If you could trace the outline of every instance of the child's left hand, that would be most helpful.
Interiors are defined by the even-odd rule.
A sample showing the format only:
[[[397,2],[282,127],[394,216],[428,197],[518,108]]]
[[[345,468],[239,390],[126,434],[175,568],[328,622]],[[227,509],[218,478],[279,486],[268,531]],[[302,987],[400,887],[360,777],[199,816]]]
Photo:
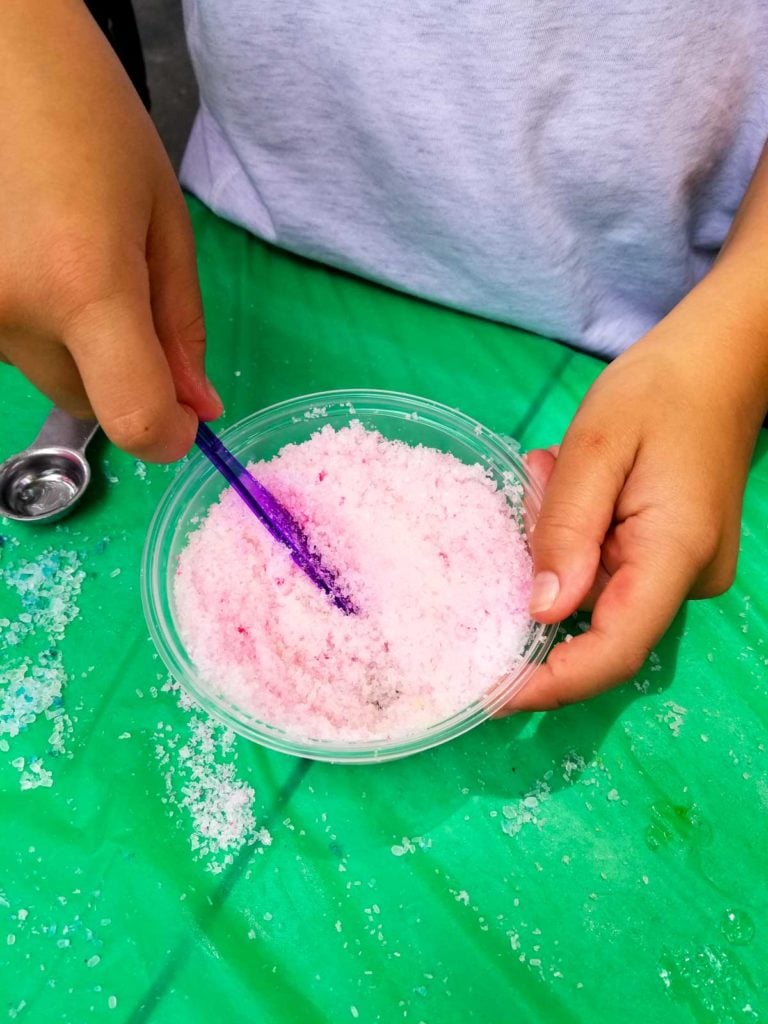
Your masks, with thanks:
[[[742,499],[755,440],[765,412],[768,392],[768,348],[764,329],[758,331],[737,301],[725,302],[723,286],[715,272],[643,339],[608,366],[588,392],[559,449],[531,451],[527,457],[529,469],[546,490],[541,513],[531,539],[536,577],[531,607],[534,618],[552,624],[583,607],[593,607],[590,630],[554,648],[545,664],[503,712],[548,709],[588,698],[635,675],[685,599],[720,595],[733,582],[738,554]]]

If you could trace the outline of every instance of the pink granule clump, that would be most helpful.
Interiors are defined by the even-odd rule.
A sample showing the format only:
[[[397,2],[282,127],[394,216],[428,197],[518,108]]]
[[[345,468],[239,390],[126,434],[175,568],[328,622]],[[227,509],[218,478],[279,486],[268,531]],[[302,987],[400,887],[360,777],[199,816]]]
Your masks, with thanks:
[[[180,556],[174,586],[176,617],[181,637],[197,669],[218,693],[261,721],[302,739],[357,741],[394,739],[423,729],[467,707],[518,664],[530,626],[527,609],[533,567],[509,501],[480,465],[469,465],[439,450],[389,440],[355,422],[339,430],[327,425],[302,444],[287,446],[269,462],[250,464],[249,469],[289,508],[360,611],[346,616],[296,567],[285,548],[273,540],[233,490],[226,490],[190,537]]]

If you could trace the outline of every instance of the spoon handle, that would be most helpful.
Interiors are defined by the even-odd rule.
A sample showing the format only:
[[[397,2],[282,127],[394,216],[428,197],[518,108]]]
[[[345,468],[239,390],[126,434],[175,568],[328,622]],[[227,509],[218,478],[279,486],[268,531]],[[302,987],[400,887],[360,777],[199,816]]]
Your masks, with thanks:
[[[229,483],[274,538],[288,549],[294,562],[314,583],[330,597],[334,604],[347,614],[354,614],[355,608],[351,601],[339,588],[335,574],[323,563],[318,553],[311,548],[307,536],[288,509],[265,487],[256,480],[205,423],[199,423],[195,444]]]
[[[86,448],[98,428],[99,424],[94,420],[80,420],[68,414],[55,405],[45,420],[39,433],[29,448],[61,447],[84,454]]]

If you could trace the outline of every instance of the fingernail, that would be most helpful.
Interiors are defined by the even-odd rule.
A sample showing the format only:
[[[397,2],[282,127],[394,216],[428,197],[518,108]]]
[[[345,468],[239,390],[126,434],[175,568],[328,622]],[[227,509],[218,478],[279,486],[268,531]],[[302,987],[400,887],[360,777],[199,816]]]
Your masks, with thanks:
[[[552,571],[544,571],[539,573],[534,577],[529,605],[530,614],[538,614],[548,611],[556,601],[560,587],[558,576]]]
[[[217,403],[223,413],[224,406],[221,398],[210,380],[206,379],[205,385],[208,396]]]

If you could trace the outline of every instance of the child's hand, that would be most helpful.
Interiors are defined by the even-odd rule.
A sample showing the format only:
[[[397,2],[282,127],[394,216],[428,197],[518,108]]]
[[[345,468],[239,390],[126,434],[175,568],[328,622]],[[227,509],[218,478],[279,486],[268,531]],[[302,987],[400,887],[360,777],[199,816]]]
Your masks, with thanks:
[[[752,450],[765,411],[768,393],[768,352],[763,333],[756,344],[736,300],[730,309],[714,278],[691,295],[641,341],[607,367],[586,396],[559,450],[529,452],[529,469],[546,488],[541,514],[531,539],[536,576],[531,608],[536,620],[555,623],[582,607],[593,607],[590,630],[559,646],[505,711],[547,709],[588,698],[633,676],[641,666],[686,597],[708,597],[725,591],[733,580],[738,555],[742,498]]]
[[[48,397],[75,415],[88,416],[93,411],[114,443],[140,457],[161,461],[177,459],[191,447],[198,419],[220,415],[221,404],[205,378],[204,332],[191,229],[179,186],[152,124],[119,63],[80,0],[5,0],[0,28],[0,153],[0,358],[14,364]]]

